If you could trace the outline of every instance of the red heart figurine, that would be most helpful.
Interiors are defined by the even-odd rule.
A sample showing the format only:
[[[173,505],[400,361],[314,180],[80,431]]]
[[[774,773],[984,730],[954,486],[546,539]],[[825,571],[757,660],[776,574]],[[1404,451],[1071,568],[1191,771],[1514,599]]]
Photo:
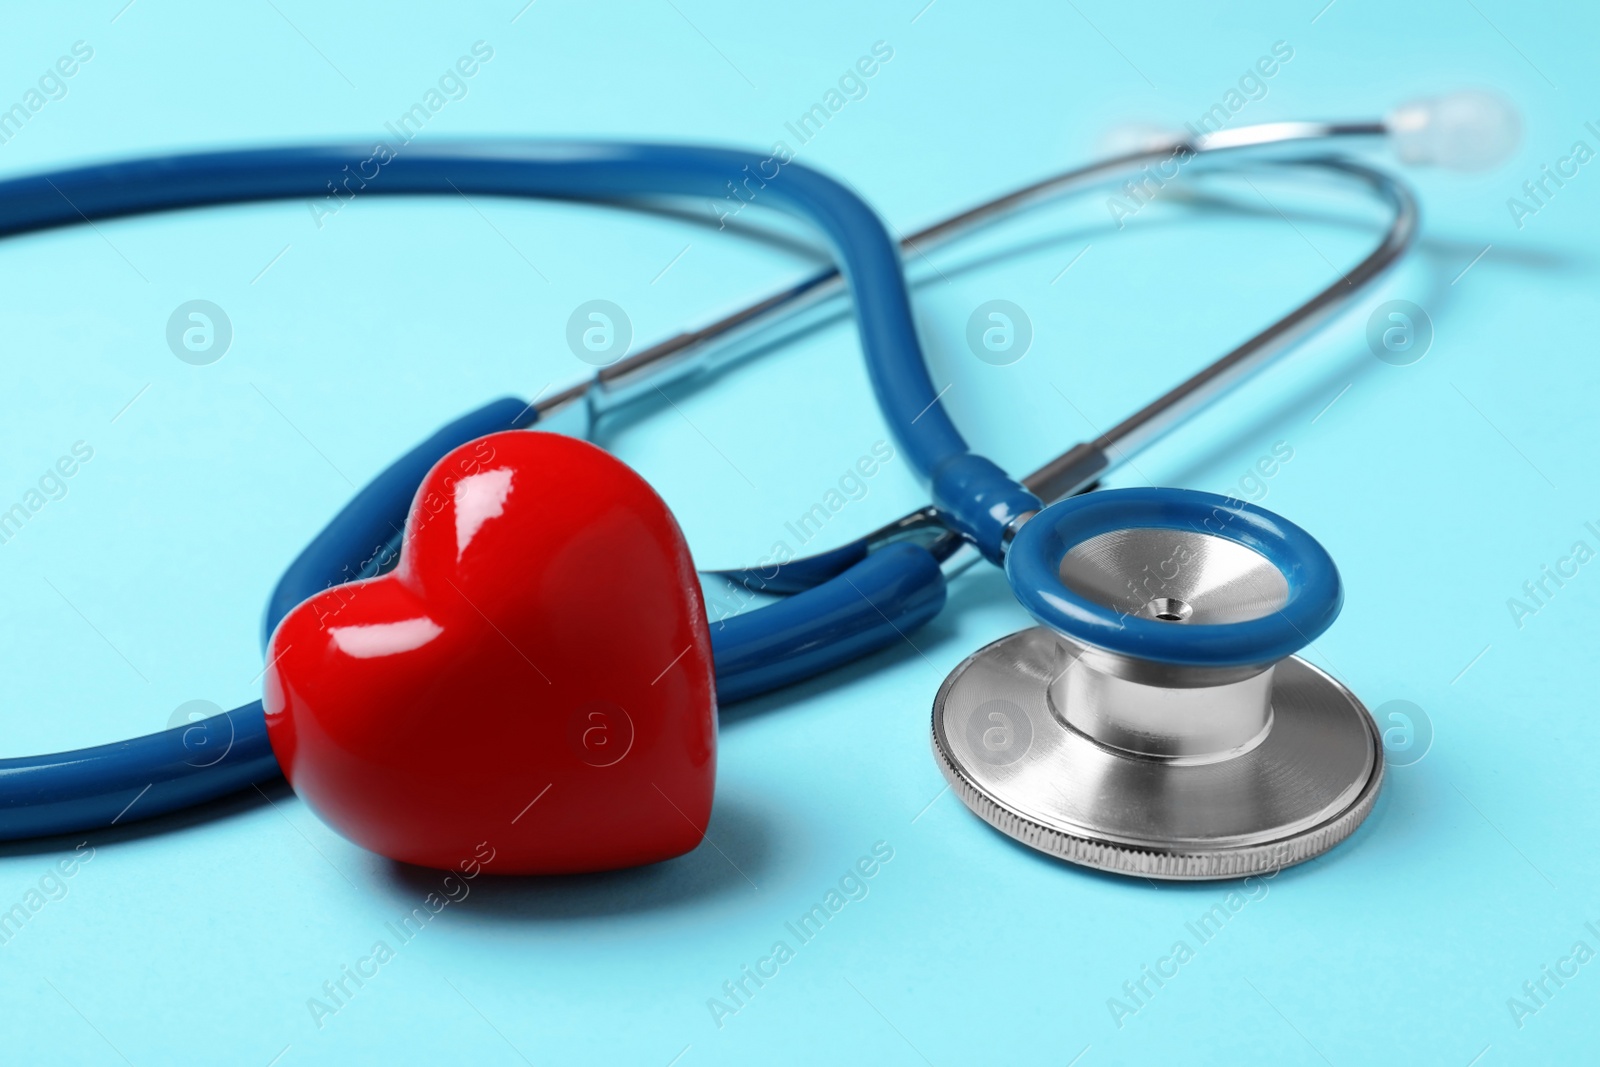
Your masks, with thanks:
[[[508,431],[481,438],[452,451],[429,472],[412,504],[398,567],[382,577],[331,588],[295,607],[276,628],[269,645],[264,697],[270,742],[289,782],[319,817],[355,843],[395,860],[453,870],[491,846],[494,873],[543,874],[597,871],[661,861],[693,849],[705,834],[714,787],[716,710],[710,640],[699,583],[683,535],[667,507],[648,484],[622,462],[587,442],[543,432]]]

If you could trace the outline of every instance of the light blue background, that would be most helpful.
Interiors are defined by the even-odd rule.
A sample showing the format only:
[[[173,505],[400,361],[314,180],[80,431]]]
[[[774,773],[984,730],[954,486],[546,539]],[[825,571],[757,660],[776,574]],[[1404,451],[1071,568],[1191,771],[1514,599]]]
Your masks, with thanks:
[[[651,871],[543,882],[478,881],[319,1029],[306,1003],[439,883],[344,843],[281,787],[194,818],[93,836],[94,855],[0,952],[0,1057],[8,1062],[159,1063],[880,1063],[1511,1063],[1593,1058],[1600,963],[1589,963],[1519,1029],[1506,1002],[1600,923],[1594,658],[1600,563],[1590,563],[1519,629],[1506,603],[1597,523],[1595,301],[1600,163],[1590,163],[1519,230],[1505,201],[1600,123],[1594,18],[1570,5],[1472,2],[1233,4],[1219,14],[1176,3],[1001,6],[957,0],[764,6],[697,0],[582,5],[564,0],[415,6],[252,0],[236,5],[109,0],[4,16],[0,103],[7,106],[78,39],[95,55],[0,151],[4,175],[167,149],[378,136],[477,40],[495,55],[423,136],[516,134],[709,140],[767,148],[880,39],[895,56],[798,156],[849,180],[902,231],[1091,155],[1117,123],[1194,120],[1280,39],[1295,53],[1234,121],[1377,115],[1399,100],[1469,83],[1499,87],[1524,109],[1527,137],[1513,161],[1484,176],[1413,172],[1426,211],[1421,253],[1323,335],[1116,479],[1229,491],[1277,441],[1294,448],[1263,501],[1315,533],[1342,565],[1348,606],[1313,654],[1375,708],[1401,698],[1425,709],[1435,740],[1421,761],[1393,769],[1374,815],[1348,844],[1271,882],[1203,947],[1185,929],[1230,887],[1152,884],[1087,873],[1032,854],[984,826],[947,793],[927,749],[928,710],[939,680],[971,650],[1026,623],[997,573],[977,569],[955,583],[948,612],[897,650],[725,714],[712,845]],[[356,486],[439,423],[490,398],[580,377],[562,334],[570,310],[593,297],[621,303],[646,344],[801,276],[810,258],[701,224],[566,205],[362,200],[318,229],[303,202],[87,226],[0,243],[6,365],[0,399],[0,508],[80,439],[95,457],[1,552],[4,752],[23,755],[162,729],[185,700],[242,703],[256,695],[258,614],[278,571]],[[935,373],[958,422],[993,459],[1022,471],[1125,414],[1354,262],[1371,232],[1368,208],[1267,185],[1223,188],[1243,210],[1205,217],[1170,197],[1117,232],[1093,197],[943,253],[917,301]],[[882,436],[851,331],[841,324],[783,350],[607,439],[675,508],[702,567],[751,563]],[[881,840],[895,856],[821,933],[719,1029],[706,1003]],[[1364,342],[1366,314],[1389,297],[1422,304],[1438,333],[1427,358],[1407,368],[1379,363]],[[197,296],[222,304],[236,329],[231,351],[209,368],[179,363],[162,336],[173,307]],[[965,349],[966,316],[993,297],[1023,305],[1036,332],[1027,358],[998,369]],[[827,529],[833,544],[920,504],[924,495],[899,457]],[[0,850],[0,910],[23,899],[76,839]],[[1182,938],[1196,956],[1119,1029],[1106,1002]]]

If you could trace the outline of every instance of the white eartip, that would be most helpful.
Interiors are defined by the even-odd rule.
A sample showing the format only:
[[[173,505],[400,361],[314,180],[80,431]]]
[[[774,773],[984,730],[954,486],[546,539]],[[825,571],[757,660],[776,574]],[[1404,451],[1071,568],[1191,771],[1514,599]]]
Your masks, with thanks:
[[[1386,120],[1390,139],[1399,160],[1412,165],[1434,165],[1461,171],[1486,171],[1509,158],[1520,144],[1522,123],[1518,111],[1509,101],[1495,93],[1479,90],[1468,90],[1410,102],[1397,107]]]

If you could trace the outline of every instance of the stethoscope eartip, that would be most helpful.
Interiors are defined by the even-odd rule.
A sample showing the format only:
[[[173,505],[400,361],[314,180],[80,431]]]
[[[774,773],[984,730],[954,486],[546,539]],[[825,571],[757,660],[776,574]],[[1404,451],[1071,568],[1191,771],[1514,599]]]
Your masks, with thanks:
[[[1432,165],[1465,172],[1488,170],[1509,159],[1521,143],[1522,119],[1515,105],[1498,93],[1480,89],[1469,89],[1401,104],[1385,119],[1393,151],[1402,162],[1413,165]]]
[[[1232,498],[1176,489],[1125,489],[1084,494],[1051,506],[1027,523],[1013,541],[1006,562],[1014,593],[1043,626],[1003,638],[958,665],[935,698],[933,744],[943,772],[967,805],[997,828],[1049,854],[1107,871],[1173,879],[1231,878],[1269,872],[1319,855],[1351,834],[1371,809],[1383,774],[1380,737],[1364,707],[1344,686],[1294,654],[1330,626],[1342,605],[1339,575],[1326,551],[1303,529],[1272,513]]]

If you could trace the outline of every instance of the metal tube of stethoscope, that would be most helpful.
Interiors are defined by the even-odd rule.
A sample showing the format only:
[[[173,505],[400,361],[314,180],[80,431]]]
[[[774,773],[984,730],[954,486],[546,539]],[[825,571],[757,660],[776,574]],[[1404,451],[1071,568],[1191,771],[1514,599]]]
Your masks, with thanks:
[[[1337,282],[1329,286],[1228,353],[1128,417],[1091,442],[1075,447],[1025,478],[1024,484],[1047,502],[1073,494],[1113,470],[1288,349],[1310,334],[1398,261],[1414,241],[1419,213],[1414,198],[1404,185],[1375,170],[1348,163],[1321,161],[1315,165],[1339,170],[1362,181],[1388,202],[1394,215],[1381,243]]]
[[[1402,104],[1384,119],[1355,122],[1288,121],[1264,123],[1215,131],[1196,138],[1164,138],[1127,153],[1058,173],[943,219],[903,239],[901,251],[919,255],[970,230],[1058,196],[1104,182],[1114,182],[1130,170],[1173,159],[1181,152],[1185,165],[1199,161],[1203,166],[1304,157],[1316,142],[1386,141],[1401,162],[1470,170],[1492,165],[1511,151],[1520,135],[1520,121],[1512,105],[1491,93],[1471,90]],[[838,313],[843,286],[837,272],[822,273],[695,330],[679,334],[601,370],[595,377],[538,403],[541,422],[587,434],[594,420],[664,385],[736,362]],[[1224,378],[1256,352],[1280,351],[1342,301],[1326,291],[1207,369],[1213,378]],[[1375,188],[1385,183],[1391,199],[1404,199],[1384,244],[1400,246],[1385,258],[1375,253],[1364,266],[1379,274],[1409,244],[1409,235],[1397,231],[1415,225],[1415,206],[1400,184],[1374,171],[1364,171]],[[1135,430],[1152,429],[1161,402],[1180,400],[1169,394],[1105,436],[1116,440],[1120,429],[1122,453],[1136,450]],[[1193,379],[1183,387],[1197,398],[1206,383]],[[1048,466],[1034,475],[1043,483]]]
[[[695,330],[682,332],[602,369],[593,377],[537,402],[540,425],[586,437],[596,421],[666,385],[729,366],[846,312],[842,279],[832,271],[808,279]],[[1298,145],[1302,153],[1307,140],[1383,136],[1383,123],[1334,124],[1301,122],[1262,124],[1214,134],[1197,142],[1167,141],[1053,175],[942,220],[902,239],[913,286],[927,279],[915,258],[972,230],[1067,193],[1121,180],[1127,172],[1173,158],[1174,153],[1187,148],[1195,161],[1235,163],[1253,158],[1269,157],[1276,145]]]

